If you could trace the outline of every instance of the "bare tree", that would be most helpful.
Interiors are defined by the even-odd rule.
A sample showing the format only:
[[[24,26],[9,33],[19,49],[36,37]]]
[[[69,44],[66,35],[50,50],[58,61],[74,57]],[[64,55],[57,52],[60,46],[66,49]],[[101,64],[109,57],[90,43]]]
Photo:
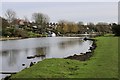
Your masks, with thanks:
[[[12,22],[16,17],[16,15],[15,11],[14,11],[10,9],[8,9],[5,14],[6,17],[9,24],[13,23]]]
[[[45,32],[47,28],[46,29],[47,26],[45,25],[49,22],[49,18],[48,15],[46,15],[42,13],[33,13],[32,17],[37,25],[38,26],[38,30],[41,31],[38,33]]]
[[[108,23],[102,22],[98,22],[96,25],[96,27],[99,33],[101,34],[102,33],[103,34],[111,32],[111,28]]]
[[[37,24],[43,26],[43,24],[49,22],[49,18],[48,15],[46,15],[42,13],[33,13],[32,17]]]

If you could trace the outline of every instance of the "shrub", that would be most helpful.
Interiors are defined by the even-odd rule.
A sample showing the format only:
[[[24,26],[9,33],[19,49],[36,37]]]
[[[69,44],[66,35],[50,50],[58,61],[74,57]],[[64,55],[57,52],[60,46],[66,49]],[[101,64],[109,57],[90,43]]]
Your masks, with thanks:
[[[14,36],[17,37],[27,38],[28,36],[27,31],[20,29],[16,29],[14,33]]]
[[[41,37],[41,34],[33,33],[34,32],[29,32],[27,33],[29,37]]]
[[[114,34],[116,35],[114,36],[120,36],[120,25],[113,25],[112,29]]]

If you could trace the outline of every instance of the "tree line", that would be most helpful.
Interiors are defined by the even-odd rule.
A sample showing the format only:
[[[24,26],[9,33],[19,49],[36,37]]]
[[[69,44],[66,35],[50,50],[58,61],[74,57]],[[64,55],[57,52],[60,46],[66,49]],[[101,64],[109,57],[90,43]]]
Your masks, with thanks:
[[[107,33],[113,33],[118,36],[120,36],[120,27],[119,25],[115,23],[111,23],[109,24],[104,22],[100,22],[96,24],[95,24],[91,22],[86,25],[82,22],[75,23],[75,22],[68,21],[64,20],[61,20],[56,23],[50,23],[50,19],[48,15],[41,13],[33,13],[32,15],[32,19],[35,20],[31,22],[26,18],[28,17],[24,17],[24,19],[18,19],[16,16],[16,12],[10,9],[8,9],[5,14],[5,18],[1,17],[0,18],[1,22],[0,20],[0,26],[2,29],[0,30],[0,34],[1,36],[18,37],[27,37],[31,36],[32,37],[47,36],[47,35],[49,32],[50,31],[55,33],[59,35],[60,34],[83,34],[87,33],[92,34],[98,34],[103,35]]]

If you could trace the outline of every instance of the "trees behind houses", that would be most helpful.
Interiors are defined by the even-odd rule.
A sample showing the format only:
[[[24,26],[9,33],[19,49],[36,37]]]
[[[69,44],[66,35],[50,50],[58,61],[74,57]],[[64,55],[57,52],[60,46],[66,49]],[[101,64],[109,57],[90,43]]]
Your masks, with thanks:
[[[72,22],[63,20],[59,21],[58,24],[61,25],[57,27],[57,31],[61,32],[62,33],[66,33],[64,34],[68,33],[72,33],[85,34],[86,32],[89,33],[95,33],[96,32],[101,35],[104,34],[108,33],[112,33],[112,29],[110,25],[106,23],[100,22],[95,25],[95,24],[91,22],[86,25],[85,26],[83,22],[80,22],[76,23]]]
[[[78,29],[79,29],[78,32],[80,34],[84,34],[86,30],[86,27],[83,22],[81,22],[81,21],[77,23]]]
[[[79,28],[78,27],[76,23],[68,21],[62,20],[58,22],[59,26],[57,26],[57,31],[58,31],[65,34],[68,33],[78,33]]]
[[[18,19],[16,17],[16,12],[10,9],[8,9],[5,14],[5,18],[2,18],[2,22],[1,20],[2,24],[2,32],[1,30],[2,36],[9,37],[27,37],[27,31],[23,29],[19,29],[15,27],[18,27],[15,25],[19,25]]]
[[[102,33],[103,34],[107,33],[111,33],[112,29],[110,25],[106,23],[100,22],[101,23],[97,23],[96,26],[96,31],[100,33],[101,34]]]

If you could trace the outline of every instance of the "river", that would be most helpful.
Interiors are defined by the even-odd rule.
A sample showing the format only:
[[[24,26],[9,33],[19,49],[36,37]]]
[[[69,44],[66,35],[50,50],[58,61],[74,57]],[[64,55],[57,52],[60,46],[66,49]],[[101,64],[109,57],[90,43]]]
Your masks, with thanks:
[[[37,62],[42,60],[46,58],[62,58],[76,54],[84,53],[88,51],[89,47],[93,44],[92,43],[91,41],[84,41],[82,37],[45,37],[41,38],[30,38],[26,39],[14,40],[0,41],[0,44],[3,44],[1,45],[0,46],[0,67],[1,65],[0,72],[18,72],[25,68],[29,66],[31,62]],[[36,57],[31,59],[27,59],[28,56],[41,55],[41,54],[46,56]],[[4,78],[6,76],[10,74],[0,74],[0,78]],[[23,65],[24,63],[24,67]]]

